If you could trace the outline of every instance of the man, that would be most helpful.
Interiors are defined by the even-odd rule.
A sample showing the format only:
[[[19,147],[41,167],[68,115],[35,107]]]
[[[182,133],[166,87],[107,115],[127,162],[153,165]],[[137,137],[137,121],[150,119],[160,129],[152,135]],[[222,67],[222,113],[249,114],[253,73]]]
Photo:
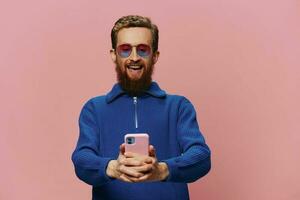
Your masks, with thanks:
[[[112,59],[116,66],[117,78],[118,82],[108,94],[90,99],[83,107],[79,118],[80,134],[76,148],[72,155],[72,160],[74,164],[76,175],[83,181],[93,186],[93,200],[166,200],[184,200],[189,199],[187,183],[193,182],[207,174],[211,168],[210,157],[210,151],[199,129],[194,108],[190,101],[183,96],[166,94],[152,79],[153,68],[159,57],[158,44],[158,30],[156,25],[152,24],[149,18],[133,15],[120,18],[115,24],[111,32],[112,48],[110,52]],[[124,152],[124,137],[125,133],[148,133],[150,141],[149,156],[140,155],[134,152]]]

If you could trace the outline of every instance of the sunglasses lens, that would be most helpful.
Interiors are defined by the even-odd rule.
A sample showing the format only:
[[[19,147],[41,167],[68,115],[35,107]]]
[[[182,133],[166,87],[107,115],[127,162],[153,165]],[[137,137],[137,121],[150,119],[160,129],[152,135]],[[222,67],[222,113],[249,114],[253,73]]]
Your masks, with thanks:
[[[128,57],[131,53],[132,48],[131,46],[127,44],[124,44],[117,47],[117,53],[122,57]]]
[[[142,57],[146,57],[150,55],[151,50],[150,46],[143,44],[141,44],[137,46],[137,54]]]
[[[118,55],[124,58],[129,57],[132,51],[132,46],[129,44],[122,44],[117,47],[117,51]],[[136,48],[137,54],[141,57],[148,57],[150,55],[151,51],[151,47],[145,44],[138,44]]]

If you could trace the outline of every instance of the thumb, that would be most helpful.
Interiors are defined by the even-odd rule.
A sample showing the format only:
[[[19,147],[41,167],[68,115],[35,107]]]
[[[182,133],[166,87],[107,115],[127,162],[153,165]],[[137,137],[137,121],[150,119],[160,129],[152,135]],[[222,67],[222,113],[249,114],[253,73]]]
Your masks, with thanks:
[[[149,156],[154,157],[156,157],[156,153],[155,149],[153,145],[150,145],[149,148]]]
[[[120,146],[119,151],[120,149],[119,153],[123,155],[124,155],[125,151],[125,144],[123,142]]]

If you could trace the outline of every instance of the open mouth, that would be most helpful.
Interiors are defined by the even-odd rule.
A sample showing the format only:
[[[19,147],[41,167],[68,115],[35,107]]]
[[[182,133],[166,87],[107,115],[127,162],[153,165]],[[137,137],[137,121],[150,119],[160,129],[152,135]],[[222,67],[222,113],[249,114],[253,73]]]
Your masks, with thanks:
[[[143,68],[143,66],[141,65],[127,65],[127,68],[130,69],[135,70],[139,70]]]

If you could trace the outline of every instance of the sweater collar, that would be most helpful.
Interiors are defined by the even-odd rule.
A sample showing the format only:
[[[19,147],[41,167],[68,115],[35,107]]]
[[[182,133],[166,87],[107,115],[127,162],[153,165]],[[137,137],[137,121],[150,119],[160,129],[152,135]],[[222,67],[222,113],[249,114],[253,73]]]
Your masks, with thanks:
[[[116,83],[113,87],[109,93],[107,93],[106,98],[106,102],[109,103],[110,103],[122,95],[127,93],[121,88],[121,87],[119,83]],[[150,86],[150,88],[146,91],[144,92],[154,97],[159,98],[164,98],[166,96],[166,92],[160,88],[158,84],[157,83],[153,81]]]

